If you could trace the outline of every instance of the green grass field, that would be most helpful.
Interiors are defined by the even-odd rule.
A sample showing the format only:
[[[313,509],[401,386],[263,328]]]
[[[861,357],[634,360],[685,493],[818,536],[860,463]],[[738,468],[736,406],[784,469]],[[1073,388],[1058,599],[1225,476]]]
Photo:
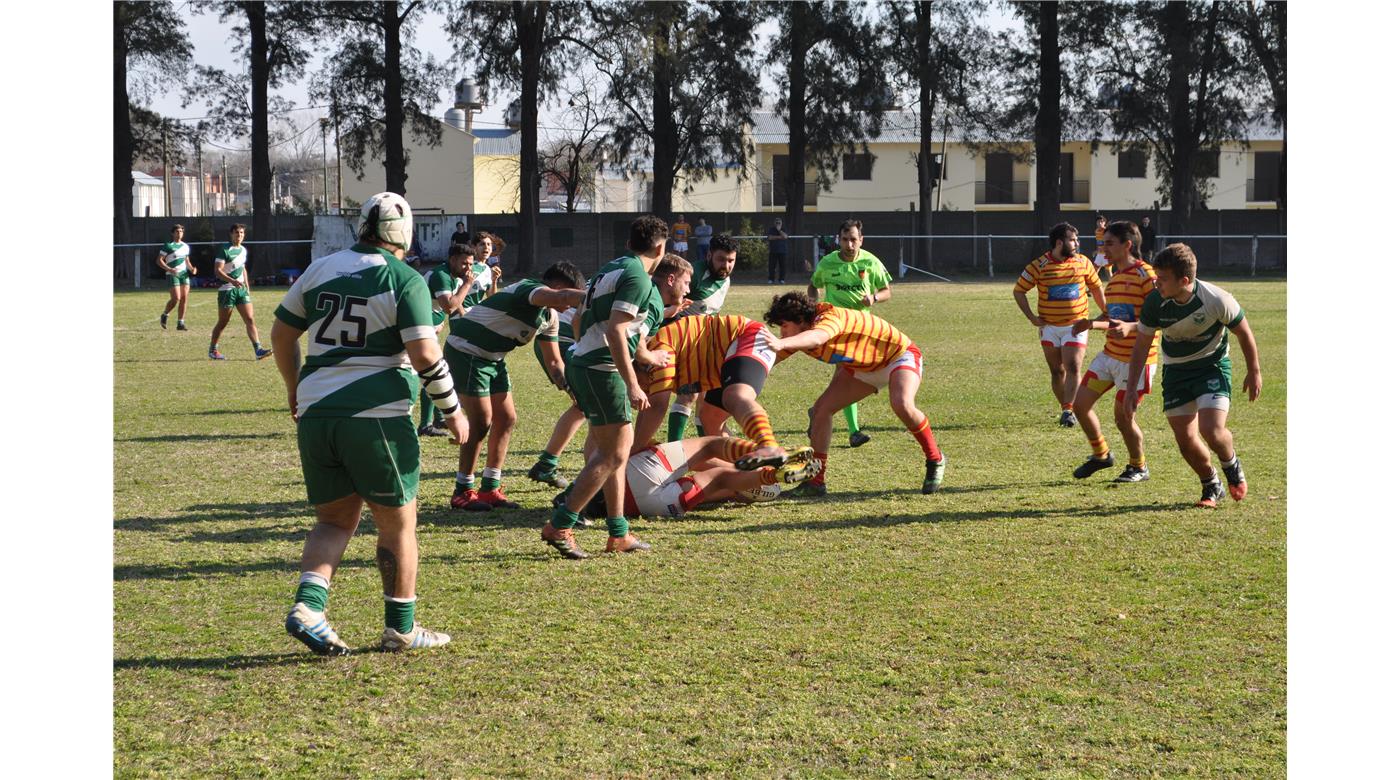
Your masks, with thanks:
[[[193,293],[189,333],[161,330],[156,322],[166,291],[115,293],[114,769],[118,776],[642,776],[1003,777],[1284,776],[1285,767],[1286,283],[1228,281],[1260,340],[1266,387],[1258,403],[1237,399],[1230,422],[1251,483],[1247,500],[1212,511],[1191,509],[1200,485],[1178,456],[1155,395],[1143,407],[1152,481],[1114,488],[1111,469],[1081,483],[1068,474],[1089,452],[1080,430],[1061,430],[1035,335],[1016,310],[1009,279],[990,284],[900,284],[880,313],[916,339],[927,359],[920,400],[950,461],[943,492],[921,496],[922,455],[879,395],[861,405],[862,420],[875,439],[860,450],[846,449],[838,415],[828,500],[714,508],[680,520],[636,522],[653,553],[563,561],[538,540],[553,491],[524,477],[567,399],[550,388],[527,349],[509,360],[520,414],[504,487],[526,509],[480,514],[446,511],[457,451],[443,439],[426,440],[420,501],[420,619],[454,637],[445,649],[396,657],[366,651],[341,660],[313,657],[282,630],[310,520],[285,395],[273,361],[254,362],[240,325],[223,337],[224,364],[205,359],[215,295]],[[371,523],[365,520],[335,580],[329,610],[343,639],[359,649],[377,644],[383,616]],[[762,397],[784,442],[801,443],[807,410],[831,370],[799,355],[777,367]],[[728,309],[757,317],[775,288],[739,286]],[[265,341],[281,290],[253,290]],[[1106,400],[1100,404],[1116,454],[1125,455]],[[579,531],[585,550],[601,551],[605,531]],[[582,465],[576,448],[562,460],[569,474]]]

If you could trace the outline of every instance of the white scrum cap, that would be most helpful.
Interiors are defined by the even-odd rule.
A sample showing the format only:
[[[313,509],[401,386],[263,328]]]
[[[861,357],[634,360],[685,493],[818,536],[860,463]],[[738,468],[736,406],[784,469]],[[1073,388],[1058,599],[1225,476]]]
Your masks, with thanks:
[[[409,204],[401,195],[391,192],[383,192],[373,196],[364,203],[361,211],[362,221],[359,233],[362,238],[372,238],[400,248],[407,252],[410,248],[413,237],[412,213]]]

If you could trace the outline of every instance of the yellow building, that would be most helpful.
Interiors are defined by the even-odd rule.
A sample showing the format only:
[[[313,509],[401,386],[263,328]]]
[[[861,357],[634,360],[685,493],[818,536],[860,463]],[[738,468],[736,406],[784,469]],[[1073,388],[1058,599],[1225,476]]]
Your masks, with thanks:
[[[409,158],[405,196],[414,209],[439,210],[449,214],[476,214],[513,213],[518,210],[519,132],[514,129],[480,129],[465,131],[441,122],[441,144],[431,147],[405,132],[405,148]],[[355,174],[343,161],[341,172],[345,197],[359,203],[384,190],[383,156],[371,153],[362,176]]]

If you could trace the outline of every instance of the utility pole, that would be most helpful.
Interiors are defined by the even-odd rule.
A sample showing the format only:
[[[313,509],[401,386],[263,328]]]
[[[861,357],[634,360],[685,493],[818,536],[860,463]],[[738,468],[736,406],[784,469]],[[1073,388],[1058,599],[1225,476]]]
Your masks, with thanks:
[[[324,117],[319,120],[322,138],[323,156],[323,169],[322,173],[323,179],[323,199],[322,203],[323,209],[323,213],[329,214],[328,179],[327,145],[326,134],[329,123],[330,122]]]
[[[337,214],[343,207],[344,202],[343,195],[343,177],[339,127],[338,98],[333,93],[332,116],[334,127],[334,139],[337,161],[337,196],[336,200]]]
[[[196,154],[198,175],[199,179],[199,216],[204,217],[206,214],[206,193],[204,171],[202,164],[202,148],[199,135],[194,135],[194,141]]]
[[[220,196],[220,201],[224,214],[227,215],[229,209],[227,183],[227,166],[226,155],[221,155]]]
[[[161,145],[162,153],[162,173],[164,196],[164,207],[165,217],[173,216],[171,206],[172,202],[171,197],[171,178],[169,169],[168,136],[166,128],[162,125]]]

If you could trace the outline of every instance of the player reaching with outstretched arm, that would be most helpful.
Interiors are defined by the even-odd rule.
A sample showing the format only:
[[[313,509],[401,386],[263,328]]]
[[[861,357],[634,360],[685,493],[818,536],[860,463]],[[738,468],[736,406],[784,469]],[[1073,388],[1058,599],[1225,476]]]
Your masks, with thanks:
[[[1024,316],[1037,328],[1044,357],[1050,370],[1052,389],[1061,409],[1059,426],[1072,427],[1077,423],[1072,409],[1088,341],[1087,331],[1074,332],[1073,323],[1088,316],[1088,296],[1092,295],[1102,314],[1106,308],[1102,284],[1092,262],[1078,251],[1079,242],[1077,231],[1070,223],[1058,223],[1049,232],[1051,249],[1025,267],[1013,290],[1013,297]],[[1032,314],[1026,293],[1033,288],[1038,290],[1037,312]]]
[[[838,367],[831,380],[810,411],[810,442],[822,471],[793,491],[794,496],[826,496],[826,465],[832,432],[832,415],[849,404],[888,387],[891,408],[920,445],[926,460],[922,493],[935,493],[942,485],[946,460],[936,441],[927,416],[915,406],[915,398],[922,379],[922,352],[908,337],[886,321],[870,313],[842,309],[815,300],[797,291],[774,297],[763,319],[780,330],[782,337],[772,341],[771,347],[780,354],[800,351]]]
[[[1096,328],[1108,331],[1105,348],[1091,363],[1074,399],[1074,413],[1091,446],[1092,455],[1072,473],[1075,478],[1082,479],[1114,465],[1114,459],[1093,407],[1104,393],[1115,387],[1114,418],[1129,454],[1129,464],[1114,481],[1124,483],[1142,482],[1148,479],[1143,433],[1125,406],[1131,357],[1137,336],[1137,325],[1146,296],[1153,291],[1156,275],[1152,267],[1144,262],[1140,254],[1141,235],[1136,225],[1125,220],[1107,226],[1102,246],[1114,272],[1106,288],[1107,314],[1094,320],[1082,319],[1074,324],[1075,334]],[[1138,397],[1151,392],[1157,350],[1155,342],[1150,349],[1140,383],[1132,390]]]
[[[434,333],[428,289],[421,275],[401,261],[413,237],[410,205],[396,193],[379,193],[365,202],[356,246],[315,260],[290,288],[276,312],[271,338],[294,418],[308,499],[315,507],[317,522],[305,540],[295,603],[285,622],[286,631],[320,655],[345,655],[350,650],[331,627],[326,612],[330,581],[359,523],[363,505],[368,504],[378,536],[376,558],[383,586],[385,624],[379,648],[390,652],[448,644],[449,635],[428,630],[415,622],[418,549],[416,536],[419,442],[409,413],[418,387],[415,370],[441,410],[453,441],[466,440],[468,425],[460,410],[451,376]],[[307,363],[301,364],[300,336],[309,335]]]
[[[506,354],[551,328],[557,334],[558,320],[551,312],[577,306],[583,298],[579,274],[571,262],[563,261],[546,269],[540,280],[525,279],[501,289],[467,311],[462,326],[449,336],[445,356],[472,432],[460,448],[456,487],[450,502],[451,508],[485,512],[497,507],[520,508],[507,499],[502,486],[502,475],[510,439],[517,419],[506,360]],[[483,440],[487,443],[487,455],[480,491],[470,486]],[[562,375],[562,362],[553,369]]]
[[[273,354],[273,350],[261,348],[257,326],[254,321],[253,307],[249,291],[251,284],[251,275],[247,269],[248,251],[243,245],[247,226],[235,223],[230,229],[229,240],[221,249],[214,261],[215,275],[224,282],[218,289],[218,319],[212,331],[208,357],[213,360],[223,360],[227,358],[218,351],[218,341],[235,307],[244,323],[247,335],[251,342],[256,360],[261,360]]]
[[[1226,426],[1231,396],[1231,364],[1227,329],[1238,337],[1247,368],[1244,385],[1249,401],[1255,401],[1263,388],[1257,345],[1242,308],[1230,293],[1196,278],[1198,261],[1189,246],[1177,242],[1164,248],[1154,259],[1158,287],[1144,300],[1128,376],[1128,387],[1136,386],[1146,367],[1153,336],[1161,331],[1162,394],[1164,410],[1182,456],[1202,481],[1202,496],[1196,506],[1213,508],[1226,494],[1210,461],[1211,450],[1219,457],[1233,500],[1243,500],[1247,491],[1244,471],[1234,447],[1233,436]],[[1134,394],[1124,399],[1130,414],[1135,413],[1139,401]]]
[[[183,242],[184,226],[176,223],[170,230],[171,241],[164,244],[158,252],[156,260],[157,264],[167,275],[170,287],[170,297],[160,318],[161,328],[166,329],[170,311],[178,306],[177,321],[177,330],[188,330],[185,321],[191,277],[198,272],[190,259],[190,246]]]
[[[838,250],[825,255],[818,261],[807,289],[808,296],[844,309],[867,312],[877,303],[888,301],[892,297],[891,276],[878,258],[863,248],[863,226],[860,220],[848,219],[840,225],[838,237]],[[857,404],[853,403],[842,409],[849,436],[849,445],[853,448],[859,447],[870,440],[870,436],[860,429]]]
[[[569,393],[565,372],[568,359],[575,342],[574,325],[578,307],[558,310],[555,324],[545,329],[534,339],[533,350],[538,363],[551,383],[562,392]],[[559,457],[586,420],[570,394],[570,405],[558,419],[545,447],[527,474],[528,479],[562,489],[570,484],[558,471]],[[568,286],[580,289],[586,288],[587,282],[577,268],[570,263],[571,274]]]
[[[669,230],[660,218],[650,214],[633,220],[627,246],[630,253],[605,264],[590,281],[581,312],[575,354],[566,368],[566,379],[588,422],[587,460],[565,502],[555,507],[552,518],[542,529],[541,538],[566,558],[587,558],[571,533],[586,502],[601,488],[606,502],[608,533],[607,552],[627,552],[650,549],[631,532],[623,512],[623,470],[633,442],[633,410],[644,411],[649,403],[632,364],[640,342],[645,339],[649,317],[659,322],[662,306],[660,296],[649,275],[664,255]]]

